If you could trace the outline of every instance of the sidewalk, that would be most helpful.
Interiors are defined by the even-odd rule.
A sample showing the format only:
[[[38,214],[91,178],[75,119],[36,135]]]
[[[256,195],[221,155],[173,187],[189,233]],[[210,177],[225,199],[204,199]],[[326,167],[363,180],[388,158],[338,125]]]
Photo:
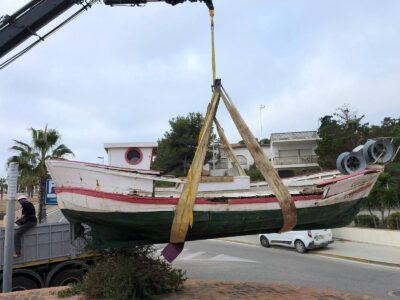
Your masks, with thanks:
[[[310,254],[319,255],[362,262],[396,267],[400,267],[400,247],[378,245],[366,243],[348,241],[336,240],[326,248],[309,251]],[[233,242],[260,246],[259,238],[258,235],[249,235],[243,236],[226,238],[220,239],[223,240]]]
[[[225,299],[241,299],[245,300],[250,299],[281,299],[308,300],[331,299],[354,300],[362,300],[373,299],[372,297],[337,291],[284,284],[237,281],[187,280],[182,291],[170,294],[159,296],[154,296],[153,299],[176,300],[194,299],[203,300],[207,300],[212,299],[216,300]],[[19,299],[36,300],[58,300],[57,292],[61,290],[67,289],[67,287],[54,287],[34,290],[22,291],[10,293],[0,294],[0,299],[15,300]],[[70,300],[83,300],[88,299],[83,295],[64,298]]]

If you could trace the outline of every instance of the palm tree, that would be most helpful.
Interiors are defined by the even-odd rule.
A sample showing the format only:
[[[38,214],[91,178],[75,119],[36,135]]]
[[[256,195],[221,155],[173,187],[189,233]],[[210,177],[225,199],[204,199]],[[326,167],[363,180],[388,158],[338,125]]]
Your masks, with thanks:
[[[34,186],[39,185],[39,211],[38,215],[40,223],[41,222],[46,219],[45,188],[46,181],[48,178],[48,172],[45,164],[45,160],[53,158],[62,158],[67,154],[73,155],[72,151],[66,146],[60,143],[61,137],[57,130],[47,128],[47,126],[43,129],[45,130],[30,128],[32,141],[28,144],[14,139],[15,145],[10,149],[17,152],[17,154],[9,158],[8,163],[13,162],[18,162],[20,171],[20,182],[33,190]]]
[[[33,147],[26,143],[17,140],[13,140],[15,144],[11,149],[19,154],[13,156],[8,159],[8,164],[12,162],[17,162],[19,165],[19,175],[18,182],[19,186],[27,189],[29,196],[33,196],[32,195],[33,188],[38,185],[38,180],[36,170],[38,155],[33,148]]]
[[[0,178],[0,186],[1,202],[3,199],[3,195],[4,191],[7,187],[6,179],[4,178]]]

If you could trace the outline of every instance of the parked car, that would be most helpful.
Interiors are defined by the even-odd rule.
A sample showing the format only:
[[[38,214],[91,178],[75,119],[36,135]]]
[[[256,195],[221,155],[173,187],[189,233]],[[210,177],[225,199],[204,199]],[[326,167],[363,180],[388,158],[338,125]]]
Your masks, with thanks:
[[[294,231],[280,233],[260,234],[259,236],[261,245],[264,247],[270,247],[270,245],[276,245],[295,248],[299,253],[305,253],[307,250],[312,249],[326,247],[333,242],[332,233],[330,229],[325,229],[323,230]]]

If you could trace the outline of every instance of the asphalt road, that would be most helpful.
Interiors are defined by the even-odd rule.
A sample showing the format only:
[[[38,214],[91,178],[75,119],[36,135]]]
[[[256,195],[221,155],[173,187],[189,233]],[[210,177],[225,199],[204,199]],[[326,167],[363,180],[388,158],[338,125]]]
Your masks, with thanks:
[[[277,247],[265,248],[258,246],[235,243],[222,240],[209,240],[205,241],[187,242],[184,251],[174,263],[175,266],[187,271],[187,277],[194,279],[237,280],[291,284],[310,287],[323,288],[381,297],[389,297],[388,292],[395,290],[400,290],[400,268],[381,266],[338,259],[309,254],[299,254],[291,249]],[[65,220],[61,212],[53,206],[48,212],[47,222],[60,222]]]
[[[281,248],[265,248],[258,246],[234,243],[221,240],[206,240],[186,243],[185,250],[174,263],[176,267],[186,270],[188,277],[192,279],[237,280],[277,283],[284,283],[310,287],[322,288],[380,297],[389,297],[388,292],[400,289],[400,268],[380,266],[308,254],[299,254],[291,249]]]

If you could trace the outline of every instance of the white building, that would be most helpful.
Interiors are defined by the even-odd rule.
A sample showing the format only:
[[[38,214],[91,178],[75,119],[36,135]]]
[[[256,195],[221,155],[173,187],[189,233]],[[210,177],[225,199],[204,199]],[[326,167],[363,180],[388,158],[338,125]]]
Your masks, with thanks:
[[[108,155],[108,163],[109,165],[127,168],[149,170],[156,152],[157,146],[157,142],[137,142],[135,143],[106,143],[104,147]]]
[[[291,170],[313,168],[318,168],[318,158],[315,152],[317,145],[317,141],[319,138],[316,131],[304,131],[300,132],[272,133],[270,138],[271,144],[271,157],[274,167],[279,170]]]
[[[315,153],[318,137],[316,131],[304,131],[300,132],[272,133],[270,139],[270,144],[262,145],[262,149],[278,172],[283,176],[290,176],[296,171],[301,170],[314,169],[319,167],[318,162],[318,158]],[[244,169],[248,169],[255,163],[250,153],[244,144],[239,143],[237,144],[232,144],[232,148],[238,159],[241,165]],[[232,167],[225,154],[221,151],[218,155],[219,159],[214,165],[210,163],[211,174],[217,176],[233,172]]]

